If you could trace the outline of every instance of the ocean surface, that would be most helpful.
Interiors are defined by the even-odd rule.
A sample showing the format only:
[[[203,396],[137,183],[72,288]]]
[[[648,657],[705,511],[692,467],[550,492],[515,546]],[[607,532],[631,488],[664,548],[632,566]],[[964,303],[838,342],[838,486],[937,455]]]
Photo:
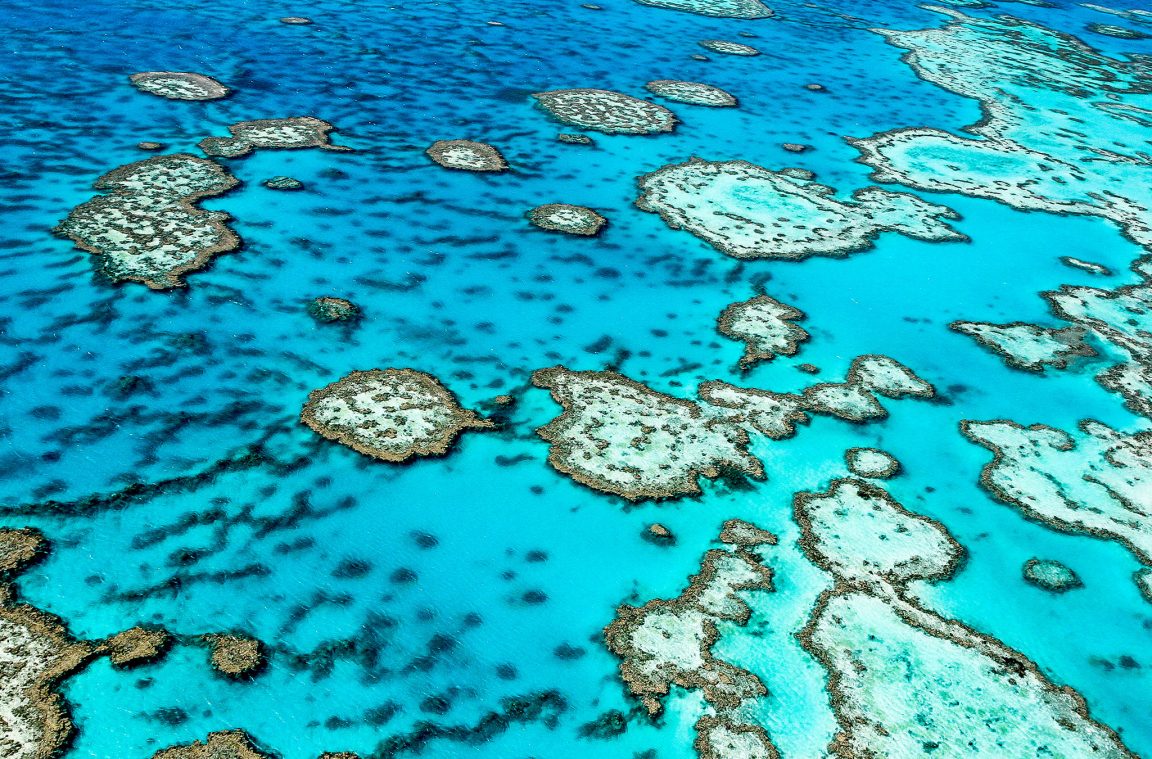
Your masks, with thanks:
[[[843,453],[860,445],[889,451],[904,469],[884,486],[908,510],[940,521],[968,553],[953,579],[912,586],[924,604],[1022,652],[1054,683],[1071,686],[1136,755],[1152,755],[1152,607],[1131,579],[1142,564],[1124,545],[1031,521],[979,485],[991,453],[960,435],[960,421],[1005,419],[1073,431],[1086,418],[1132,434],[1151,425],[1093,379],[1108,357],[1080,359],[1066,371],[1022,372],[947,325],[956,320],[1062,326],[1037,294],[1071,284],[1111,289],[1141,280],[1129,266],[1147,252],[1102,217],[1020,211],[994,200],[885,185],[955,209],[966,242],[930,242],[884,233],[872,249],[839,258],[737,260],[635,206],[637,177],[692,157],[807,169],[842,196],[873,183],[847,138],[924,125],[958,134],[981,117],[979,103],[923,80],[874,29],[936,29],[948,19],[913,2],[777,2],[771,19],[716,18],[619,0],[490,3],[93,0],[29,4],[0,0],[3,137],[0,158],[0,526],[40,528],[52,552],[17,580],[21,599],[63,618],[75,637],[97,639],[141,623],[186,636],[235,630],[265,642],[269,665],[254,678],[234,682],[213,672],[203,647],[180,644],[159,662],[123,671],[100,659],[61,685],[78,730],[66,756],[127,759],[236,727],[286,759],[346,750],[368,757],[387,739],[424,733],[397,754],[436,757],[695,757],[693,726],[704,708],[697,692],[674,689],[659,720],[638,712],[601,637],[620,605],[679,595],[727,518],[742,518],[780,536],[766,555],[777,591],[747,594],[749,625],[722,624],[715,654],[756,674],[770,691],[750,709],[785,758],[823,757],[837,730],[823,668],[795,638],[830,579],[801,552],[791,499],[848,475]],[[562,410],[529,380],[536,368],[612,369],[668,395],[690,399],[706,379],[785,392],[814,382],[798,365],[819,367],[818,380],[838,381],[860,354],[891,355],[937,387],[937,401],[887,400],[888,418],[863,425],[818,415],[791,440],[752,439],[768,479],[702,479],[700,496],[634,503],[578,484],[547,465],[548,445],[534,433]],[[187,287],[158,291],[99,275],[90,256],[51,231],[109,170],[149,157],[137,143],[159,141],[165,153],[201,154],[196,143],[240,121],[308,115],[329,121],[350,151],[268,150],[221,162],[243,185],[201,204],[227,213],[244,246],[187,275]],[[466,407],[490,413],[495,395],[515,397],[498,431],[464,433],[448,455],[389,465],[319,437],[298,420],[309,393],[358,369],[409,367],[437,376]],[[596,87],[664,103],[682,121],[673,133],[643,136],[590,133],[594,145],[564,144],[555,135],[572,131],[534,104],[533,92]],[[762,291],[803,311],[810,337],[797,352],[740,372],[741,345],[716,333],[719,312]],[[1008,14],[1079,38],[1113,58],[1152,51],[1152,42],[1092,34],[1089,23],[1135,25],[1064,0],[1046,7],[1007,1],[961,11],[979,18]],[[201,72],[234,90],[223,100],[184,103],[139,92],[127,77],[141,71]],[[491,174],[444,170],[423,153],[431,142],[470,138],[497,146],[512,169]],[[597,238],[535,229],[524,213],[545,202],[590,206],[610,221]],[[738,96],[738,108],[710,108],[659,100],[642,87],[655,78],[707,82]],[[1032,556],[1063,561],[1084,587],[1056,595],[1024,582],[1020,567]],[[351,299],[364,313],[357,325],[317,324],[305,307],[324,294]],[[537,699],[545,714],[476,737],[485,715],[506,713],[508,698]],[[581,728],[613,709],[628,714],[626,731],[610,738],[582,735]],[[755,58],[714,53],[696,44],[705,38],[737,41],[762,50]],[[274,191],[260,184],[273,175],[301,179],[304,191]],[[675,533],[673,546],[643,539],[653,521]],[[1106,265],[1107,275],[1068,267],[1062,255]],[[308,16],[312,25],[281,24],[283,16]]]

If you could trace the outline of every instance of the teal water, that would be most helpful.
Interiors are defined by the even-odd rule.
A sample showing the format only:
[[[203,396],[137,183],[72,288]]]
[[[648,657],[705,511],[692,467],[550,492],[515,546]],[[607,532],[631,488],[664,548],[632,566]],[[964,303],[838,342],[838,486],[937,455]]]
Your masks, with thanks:
[[[953,581],[917,589],[924,601],[1027,654],[1056,682],[1072,685],[1137,754],[1152,755],[1151,608],[1129,579],[1140,564],[1118,544],[1055,533],[989,497],[976,482],[989,454],[959,436],[960,420],[1004,418],[1071,429],[1086,417],[1132,432],[1149,426],[1091,380],[1104,359],[1041,376],[1013,370],[947,325],[955,319],[1055,323],[1038,293],[1071,283],[1107,287],[1138,281],[1127,266],[1143,252],[1100,219],[1027,213],[963,196],[925,196],[957,210],[970,243],[927,243],[885,234],[873,250],[842,259],[737,262],[635,207],[635,177],[692,156],[806,168],[845,194],[870,182],[847,138],[918,124],[954,130],[979,118],[977,104],[922,81],[870,27],[938,27],[941,17],[905,2],[777,3],[775,20],[714,19],[610,0],[597,12],[573,3],[344,3],[98,1],[29,7],[4,0],[2,172],[0,250],[0,525],[43,529],[53,553],[19,580],[23,598],[66,619],[77,637],[103,637],[143,621],[186,635],[238,629],[269,644],[269,669],[249,683],[215,677],[202,649],[180,645],[162,662],[124,673],[100,660],[63,686],[79,728],[74,757],[146,757],[159,748],[238,726],[290,759],[343,749],[363,754],[420,723],[473,727],[510,697],[547,697],[554,718],[513,725],[488,739],[432,738],[423,756],[628,757],[653,748],[661,759],[690,757],[699,697],[675,692],[662,721],[631,717],[626,733],[609,741],[580,737],[579,727],[611,709],[633,710],[599,634],[621,602],[676,596],[726,518],[745,518],[781,536],[770,556],[779,589],[750,598],[755,614],[748,628],[725,628],[716,652],[759,675],[771,690],[756,711],[785,757],[820,757],[835,731],[821,669],[793,638],[828,579],[799,552],[790,498],[846,474],[842,453],[852,446],[881,446],[905,466],[889,489],[909,509],[941,520],[970,554]],[[890,354],[936,385],[949,403],[887,402],[890,418],[864,427],[820,417],[790,441],[755,441],[770,476],[745,488],[706,481],[702,497],[640,506],[579,486],[546,465],[547,446],[532,431],[560,412],[544,391],[526,388],[532,370],[550,365],[597,370],[609,364],[660,391],[689,398],[704,379],[785,391],[813,382],[795,366],[811,362],[833,381],[864,353]],[[230,212],[245,247],[188,276],[189,288],[159,293],[94,277],[90,257],[49,233],[106,170],[146,157],[134,145],[154,139],[181,153],[236,121],[309,114],[330,121],[352,153],[265,151],[225,163],[244,185],[202,205]],[[464,435],[450,456],[392,467],[319,439],[295,420],[309,392],[357,369],[409,366],[437,375],[471,409],[504,392],[520,399],[502,432]],[[706,81],[738,96],[737,110],[668,104],[684,122],[674,134],[646,137],[594,135],[594,147],[557,143],[560,126],[531,104],[530,92],[592,86],[644,97],[644,82],[664,78]],[[716,314],[757,287],[805,312],[810,339],[796,355],[738,373],[741,346],[715,333]],[[200,71],[236,89],[225,101],[186,104],[137,93],[126,77],[144,70]],[[441,170],[422,154],[432,141],[462,137],[497,144],[514,170],[490,177]],[[522,213],[551,201],[591,206],[611,221],[602,237],[583,240],[533,229]],[[1075,34],[1110,17],[1064,2],[1050,9],[1009,2],[971,14],[1009,13]],[[1086,588],[1056,597],[1024,583],[1019,567],[1033,555],[1068,563]],[[304,306],[326,293],[352,299],[366,315],[354,330],[314,324]],[[135,497],[55,510],[45,506],[205,472],[214,474]],[[766,54],[748,58],[708,53],[695,42],[715,38],[754,44]],[[1111,54],[1152,51],[1152,43],[1091,36],[1090,43]],[[640,535],[655,520],[678,535],[673,547],[652,546]],[[302,179],[306,192],[272,192],[259,183],[276,174]],[[1082,257],[1113,269],[1106,278],[1067,268],[1060,256]],[[261,453],[253,466],[212,467],[252,449]],[[359,577],[335,577],[349,559],[369,568]],[[115,389],[124,375],[144,378],[130,395]],[[316,23],[289,27],[276,18],[303,14]],[[814,146],[798,156],[780,148],[785,141]]]

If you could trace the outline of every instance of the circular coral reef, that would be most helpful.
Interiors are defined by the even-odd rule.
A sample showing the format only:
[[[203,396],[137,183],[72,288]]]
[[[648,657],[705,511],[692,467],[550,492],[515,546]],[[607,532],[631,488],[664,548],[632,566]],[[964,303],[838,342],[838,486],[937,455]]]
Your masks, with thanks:
[[[532,224],[543,229],[583,236],[594,236],[600,233],[607,222],[605,218],[591,209],[581,206],[565,204],[546,204],[533,209],[529,212],[528,217]]]
[[[469,140],[442,140],[434,143],[426,150],[426,154],[436,163],[445,168],[457,170],[477,172],[500,172],[508,170],[508,165],[501,153],[493,146],[485,143]]]
[[[1062,593],[1083,586],[1083,583],[1075,571],[1060,561],[1047,559],[1031,558],[1023,566],[1022,570],[1023,578],[1030,584],[1048,591],[1056,593]]]
[[[257,639],[242,635],[228,634],[210,634],[202,636],[210,649],[210,661],[215,670],[229,677],[236,678],[246,677],[254,674],[262,668],[265,662],[263,644]]]
[[[308,305],[308,313],[319,322],[325,323],[348,322],[355,322],[360,318],[361,312],[358,306],[352,302],[342,298],[330,296],[324,296],[315,299]]]
[[[844,454],[849,471],[858,476],[868,478],[884,479],[894,476],[900,469],[900,464],[898,460],[886,452],[875,448],[867,448],[859,447],[850,449]]]
[[[431,375],[411,369],[387,369],[353,372],[339,381],[312,392],[302,412],[301,421],[323,437],[339,442],[361,453],[388,462],[402,462],[414,456],[444,455],[463,430],[491,428],[493,423],[460,406],[453,394]]]

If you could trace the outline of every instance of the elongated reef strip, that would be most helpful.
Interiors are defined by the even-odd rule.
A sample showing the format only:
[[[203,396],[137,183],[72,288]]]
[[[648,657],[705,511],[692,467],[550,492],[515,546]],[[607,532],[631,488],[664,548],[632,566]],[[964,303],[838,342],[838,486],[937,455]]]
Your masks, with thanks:
[[[654,95],[678,102],[709,107],[733,107],[738,105],[737,98],[726,91],[717,87],[703,83],[674,80],[656,80],[646,83],[645,88]]]
[[[214,79],[200,74],[188,72],[142,72],[129,76],[131,83],[140,91],[169,99],[193,101],[203,101],[223,98],[230,94],[230,89]]]
[[[663,106],[617,92],[597,89],[569,89],[537,93],[533,95],[539,106],[558,120],[568,125],[615,135],[620,134],[634,135],[655,134],[673,131],[677,122],[675,115]]]
[[[718,713],[710,720],[707,715],[698,722],[696,747],[701,757],[744,759],[758,754],[741,753],[738,748],[764,746],[765,756],[776,756],[764,728],[737,716],[737,710],[748,700],[767,695],[767,689],[755,674],[716,657],[711,651],[719,638],[718,622],[724,621],[746,626],[752,611],[738,592],[774,590],[771,571],[751,546],[775,543],[776,537],[750,524],[733,520],[725,524],[725,533],[738,539],[736,544],[707,551],[701,559],[700,571],[689,579],[688,587],[675,599],[654,599],[639,607],[625,604],[618,607],[614,621],[605,628],[604,639],[610,651],[620,659],[620,675],[631,695],[638,698],[652,716],[662,712],[662,702],[673,686],[701,691],[705,702]],[[745,539],[754,534],[756,539],[750,542]]]
[[[769,18],[774,15],[773,10],[758,0],[635,0],[643,5],[713,17],[752,20]]]
[[[754,47],[740,43],[722,40],[703,40],[698,43],[710,51],[723,54],[750,57],[761,55],[761,51]]]

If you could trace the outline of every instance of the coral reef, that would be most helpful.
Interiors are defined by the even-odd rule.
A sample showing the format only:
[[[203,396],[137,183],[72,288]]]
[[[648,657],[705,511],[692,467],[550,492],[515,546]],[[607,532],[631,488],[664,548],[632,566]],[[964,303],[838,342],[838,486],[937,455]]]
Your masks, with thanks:
[[[1121,542],[1143,563],[1152,566],[1152,431],[1125,435],[1095,421],[1083,420],[1077,438],[1051,426],[1037,425],[1025,427],[1011,421],[999,420],[986,422],[968,421],[960,423],[963,436],[993,452],[993,459],[981,472],[980,482],[995,498],[1020,510],[1027,517],[1064,532],[1089,535]]]
[[[1088,26],[1089,31],[1098,34],[1119,39],[1132,40],[1143,40],[1152,38],[1152,36],[1144,32],[1126,27],[1111,24],[1093,23]]]
[[[123,666],[150,660],[163,653],[171,639],[165,632],[134,627],[102,641],[76,640],[61,619],[30,605],[18,602],[13,581],[16,575],[47,553],[47,542],[37,530],[0,528],[0,754],[7,759],[51,759],[60,755],[75,731],[67,704],[59,693],[60,684],[100,655],[108,655],[115,666]]]
[[[746,724],[725,716],[703,715],[695,725],[696,738],[693,745],[700,759],[777,759],[779,754],[765,730],[757,725]]]
[[[717,381],[703,382],[698,389],[699,403],[662,394],[615,372],[571,371],[561,366],[535,371],[532,378],[536,386],[550,390],[554,400],[563,407],[563,413],[536,433],[551,444],[548,461],[553,468],[584,485],[632,500],[671,498],[700,493],[699,477],[716,478],[726,473],[759,479],[765,476],[762,463],[748,452],[750,430],[777,440],[795,435],[797,425],[808,422],[808,411],[855,422],[883,418],[888,414],[876,396],[933,398],[934,387],[891,358],[868,354],[852,361],[845,383],[824,383],[810,387],[800,395],[744,388]]]
[[[674,80],[656,80],[646,83],[645,88],[654,95],[678,102],[711,107],[735,107],[738,103],[737,99],[729,93],[719,88],[703,83]]]
[[[140,91],[169,99],[193,101],[215,100],[226,97],[230,92],[228,88],[212,78],[197,73],[181,72],[142,72],[130,76],[131,83]]]
[[[795,516],[801,527],[801,545],[808,557],[835,577],[835,587],[821,594],[800,642],[828,669],[828,688],[840,731],[828,751],[839,757],[924,755],[1069,756],[1134,757],[1112,730],[1090,719],[1083,699],[1071,689],[1051,683],[1030,660],[999,641],[922,607],[906,593],[905,586],[913,580],[942,580],[952,575],[962,559],[962,549],[940,523],[906,511],[884,490],[857,480],[836,480],[825,493],[800,493],[795,499]]]
[[[339,442],[361,453],[387,462],[402,462],[414,456],[443,456],[463,430],[492,428],[492,423],[461,407],[453,394],[431,375],[410,369],[387,369],[353,372],[340,380],[311,393],[301,415],[301,421],[323,437]]]
[[[425,152],[436,164],[449,169],[478,172],[500,172],[508,170],[508,165],[501,153],[493,146],[482,142],[457,139],[459,140],[444,140],[433,143]]]
[[[211,664],[215,670],[229,677],[240,678],[249,676],[260,670],[265,662],[263,643],[257,639],[245,635],[229,634],[207,634],[201,638],[209,647]]]
[[[854,191],[850,202],[836,199],[832,188],[743,161],[714,162],[693,158],[684,163],[667,166],[637,179],[640,194],[635,204],[643,210],[657,213],[672,229],[684,229],[728,255],[739,259],[774,258],[797,260],[816,255],[841,256],[871,248],[880,233],[894,232],[929,241],[966,240],[944,222],[959,218],[951,209],[924,201],[917,196],[870,187]]]
[[[772,574],[751,546],[775,543],[775,536],[747,523],[731,520],[725,524],[724,534],[738,539],[736,544],[709,550],[702,557],[699,573],[690,577],[688,586],[677,598],[652,600],[639,607],[624,604],[618,607],[614,621],[603,632],[608,649],[620,659],[620,675],[627,689],[652,715],[662,712],[662,701],[673,686],[700,691],[715,715],[706,715],[697,724],[696,748],[700,756],[740,759],[756,756],[776,756],[764,729],[739,717],[737,711],[744,702],[767,694],[767,690],[756,675],[718,658],[711,652],[719,637],[718,623],[724,621],[743,626],[750,620],[751,609],[737,593],[750,590],[773,591]],[[763,753],[743,753],[748,747],[759,747]]]
[[[930,191],[951,192],[993,199],[1018,209],[1101,216],[1114,222],[1134,241],[1152,250],[1152,228],[1146,210],[1152,203],[1148,182],[1136,180],[1147,170],[1145,134],[1147,114],[1124,98],[1149,91],[1152,78],[1139,60],[1114,60],[1073,37],[1030,22],[1006,16],[978,18],[945,8],[934,8],[951,19],[943,28],[904,32],[879,31],[890,44],[908,51],[904,58],[920,78],[959,95],[979,100],[984,114],[980,121],[966,129],[967,137],[927,127],[903,128],[850,142],[862,152],[859,160],[873,168],[875,181],[894,182]],[[1110,135],[1105,147],[1098,141],[1101,134]]]
[[[205,741],[196,741],[190,744],[167,748],[156,752],[151,759],[272,759],[272,755],[264,752],[257,747],[250,736],[242,730],[228,730],[210,733]]]
[[[315,147],[329,150],[347,151],[352,149],[345,146],[335,145],[330,142],[329,133],[335,129],[333,125],[317,118],[305,116],[275,119],[268,119],[238,122],[228,127],[231,138],[209,137],[200,141],[199,148],[209,156],[230,158],[245,156],[257,149],[302,149]]]
[[[593,210],[582,206],[563,204],[545,204],[532,209],[528,214],[529,221],[539,228],[581,236],[597,236],[608,222],[605,218]]]
[[[773,17],[773,11],[759,0],[636,0],[639,4],[660,8],[685,12],[714,17],[744,19],[750,20],[768,18]]]
[[[949,325],[951,329],[971,337],[982,346],[1001,356],[1008,365],[1014,368],[1038,372],[1049,366],[1058,369],[1066,368],[1075,357],[1096,356],[1096,351],[1085,342],[1086,330],[1078,325],[1057,329],[1020,322],[999,325],[990,323],[958,321]]]
[[[3,575],[0,579],[0,673],[0,732],[0,753],[10,759],[47,759],[56,755],[69,739],[74,729],[66,704],[57,691],[60,682],[83,667],[97,652],[92,644],[74,640],[59,619],[28,605],[14,603],[12,586],[8,583],[14,575],[45,552],[46,544],[39,532],[29,529],[15,530],[0,527],[0,555],[3,559]]]
[[[754,47],[740,43],[722,40],[703,40],[698,43],[705,48],[713,52],[724,54],[750,57],[760,55],[761,51]]]
[[[900,462],[892,456],[884,451],[873,448],[856,447],[846,451],[845,457],[848,470],[860,477],[878,479],[887,479],[898,473],[901,467]]]
[[[154,661],[163,655],[173,643],[173,638],[167,631],[157,628],[132,627],[106,640],[104,646],[110,661],[115,667],[131,667]]]
[[[262,184],[269,189],[287,191],[294,191],[304,189],[304,183],[297,179],[286,176],[276,176],[265,180]]]
[[[804,318],[803,312],[765,295],[759,295],[749,300],[733,303],[726,307],[717,319],[717,330],[721,335],[744,343],[745,351],[739,362],[740,369],[748,369],[758,362],[770,361],[778,355],[791,356],[797,353],[800,343],[808,339],[809,333],[793,322]]]
[[[310,302],[307,309],[308,313],[317,321],[322,323],[355,322],[360,318],[361,312],[358,306],[349,300],[333,296],[322,296]]]
[[[716,478],[725,467],[755,478],[764,477],[762,464],[747,453],[748,433],[706,411],[693,402],[664,395],[613,372],[572,372],[560,366],[533,372],[532,381],[538,387],[548,389],[565,411],[537,433],[552,445],[547,461],[556,469],[585,485],[630,499],[661,498],[700,492],[698,476]]]
[[[226,224],[230,217],[224,212],[202,210],[195,205],[200,199],[222,194],[239,184],[223,167],[211,161],[185,154],[175,154],[155,157],[120,167],[99,178],[94,187],[108,192],[75,207],[54,231],[95,256],[99,270],[114,281],[136,281],[156,290],[182,286],[184,274],[204,267],[215,255],[237,249],[241,241]]]
[[[1057,593],[1062,593],[1083,586],[1083,582],[1075,572],[1065,564],[1056,560],[1047,559],[1031,558],[1023,565],[1022,574],[1025,580],[1031,584],[1046,590]]]
[[[677,120],[674,114],[662,106],[621,93],[597,89],[570,89],[537,93],[533,95],[539,106],[563,123],[580,128],[598,131],[608,134],[644,135],[674,131]]]

